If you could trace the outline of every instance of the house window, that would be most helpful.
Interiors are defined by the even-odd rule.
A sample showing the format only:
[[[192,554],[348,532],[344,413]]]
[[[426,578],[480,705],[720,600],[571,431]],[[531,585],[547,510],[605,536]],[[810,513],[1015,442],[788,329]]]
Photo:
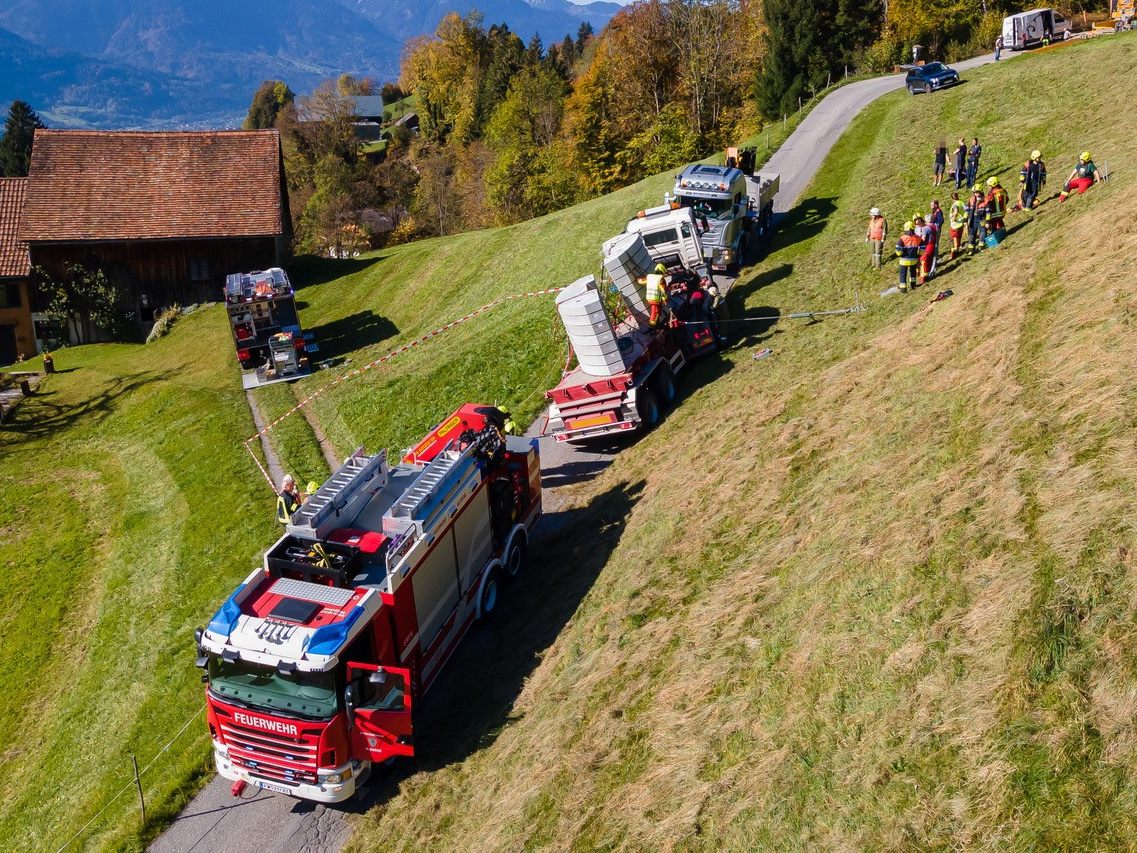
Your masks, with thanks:
[[[202,258],[191,258],[189,264],[190,280],[196,282],[208,282],[210,278],[208,259]]]
[[[11,308],[19,308],[21,305],[21,288],[19,284],[15,283],[4,283],[0,285],[0,309]]]

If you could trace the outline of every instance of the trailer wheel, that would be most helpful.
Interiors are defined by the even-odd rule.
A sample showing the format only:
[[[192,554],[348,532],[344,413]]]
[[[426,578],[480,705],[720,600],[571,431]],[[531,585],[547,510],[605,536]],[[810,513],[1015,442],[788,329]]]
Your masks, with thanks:
[[[481,598],[480,617],[483,621],[491,617],[496,611],[499,602],[500,592],[500,572],[494,567],[483,585]]]
[[[677,394],[676,383],[676,379],[673,372],[668,367],[661,367],[658,372],[652,384],[656,395],[662,406],[669,406],[675,401]]]
[[[644,429],[649,430],[655,427],[661,421],[661,409],[658,399],[653,391],[646,386],[640,388],[637,394],[636,408]]]
[[[525,549],[523,543],[523,539],[519,534],[514,540],[511,546],[506,559],[506,571],[510,579],[515,579],[519,576],[523,566]]]

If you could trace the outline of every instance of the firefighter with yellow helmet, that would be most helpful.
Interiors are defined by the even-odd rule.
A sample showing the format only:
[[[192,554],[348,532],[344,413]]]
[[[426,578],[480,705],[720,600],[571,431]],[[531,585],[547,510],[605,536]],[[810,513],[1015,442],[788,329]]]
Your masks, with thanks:
[[[657,326],[662,320],[668,296],[667,277],[667,267],[662,263],[658,263],[652,272],[646,278],[646,289],[645,300],[648,304],[650,313],[649,318],[650,325]]]

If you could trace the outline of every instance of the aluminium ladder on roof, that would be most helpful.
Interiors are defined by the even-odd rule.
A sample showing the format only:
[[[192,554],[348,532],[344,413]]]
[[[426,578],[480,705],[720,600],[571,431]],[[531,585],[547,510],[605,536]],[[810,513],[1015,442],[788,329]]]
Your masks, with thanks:
[[[392,506],[389,512],[390,516],[397,519],[424,520],[435,498],[445,499],[457,484],[463,480],[476,463],[476,447],[471,446],[461,451],[447,449],[438,454]]]
[[[332,529],[349,526],[368,503],[373,495],[384,488],[388,481],[386,450],[369,457],[357,451],[294,513],[288,526],[289,533],[304,539],[323,540]]]

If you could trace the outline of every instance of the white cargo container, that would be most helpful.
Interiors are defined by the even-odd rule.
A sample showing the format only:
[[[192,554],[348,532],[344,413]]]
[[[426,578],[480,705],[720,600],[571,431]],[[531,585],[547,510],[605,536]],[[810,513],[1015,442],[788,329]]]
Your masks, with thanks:
[[[1069,21],[1052,8],[1040,8],[1009,16],[1004,19],[1002,34],[1005,48],[1011,50],[1021,50],[1041,45],[1048,36],[1051,42],[1064,40],[1070,37],[1071,29]]]

